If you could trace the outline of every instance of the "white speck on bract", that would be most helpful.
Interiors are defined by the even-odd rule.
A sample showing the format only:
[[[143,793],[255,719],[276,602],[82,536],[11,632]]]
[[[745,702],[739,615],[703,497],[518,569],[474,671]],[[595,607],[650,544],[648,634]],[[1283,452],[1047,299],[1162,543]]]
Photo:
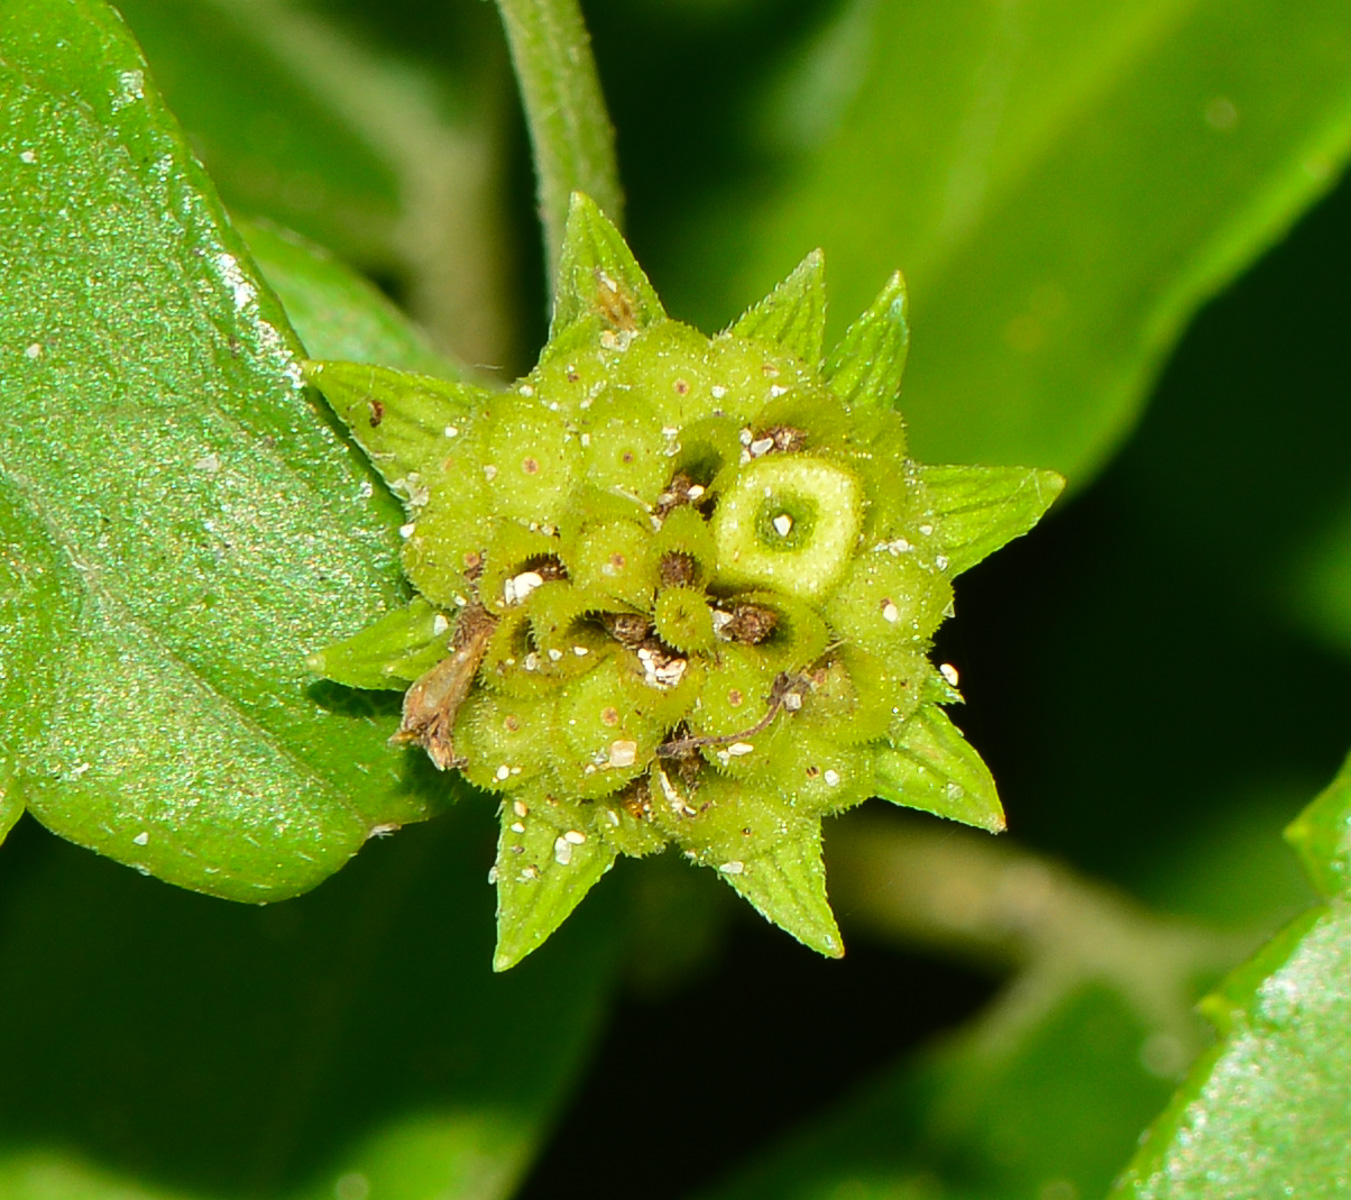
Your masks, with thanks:
[[[527,383],[522,383],[518,389],[520,394],[527,397],[531,397],[535,394],[533,386]]]
[[[925,536],[931,536],[934,531],[934,526],[930,524],[923,524],[919,526],[919,532]]]
[[[214,453],[210,453],[196,460],[193,464],[194,469],[210,474],[218,473],[221,467],[221,461],[218,455]]]
[[[528,815],[529,808],[522,800],[514,800],[512,805],[513,811],[518,817],[524,817]]]
[[[742,861],[736,860],[732,860],[721,865],[718,869],[720,872],[731,875],[739,875],[743,873],[745,869],[745,865]]]
[[[565,832],[564,837],[568,842],[574,845],[580,845],[585,843],[587,839],[585,833],[577,830],[570,830]]]
[[[502,764],[497,769],[495,773],[495,779],[499,781],[504,781],[510,777],[510,767],[506,764]]]
[[[139,833],[132,839],[133,843],[139,846],[144,846],[148,844],[149,840],[149,835],[148,831],[143,831]]]
[[[490,482],[494,480],[498,472],[498,469],[495,465],[490,464],[483,466],[483,471],[486,479]]]
[[[954,688],[958,686],[959,680],[959,674],[957,669],[950,663],[944,663],[940,665],[939,670],[946,681]]]
[[[447,425],[444,429],[444,437],[452,439],[459,435],[459,429],[453,425]]]
[[[769,395],[773,398],[779,397],[787,393],[788,388],[778,385],[772,385],[769,391]]]
[[[398,531],[401,537],[405,539],[409,538],[416,532],[416,523],[410,522],[400,527]]]
[[[30,360],[34,360],[40,357],[43,351],[41,344],[35,342],[29,345],[24,352],[25,356]]]
[[[37,157],[34,151],[30,150],[25,150],[19,153],[20,160],[27,164],[32,164],[37,161]]]
[[[636,760],[638,747],[636,742],[631,740],[616,740],[609,746],[608,765],[615,768],[624,768],[632,766]]]
[[[935,564],[939,570],[946,570],[950,564],[950,560],[947,556],[939,555],[935,559]]]
[[[724,386],[720,385],[713,385],[711,389],[712,396],[716,399],[723,399],[727,394],[728,389]]]
[[[888,598],[884,600],[882,608],[882,615],[885,620],[890,623],[894,623],[898,621],[900,613],[894,602]]]
[[[573,844],[561,835],[554,842],[554,858],[557,863],[565,866],[571,864],[573,852]]]
[[[511,831],[518,834],[522,834],[525,832],[525,828],[524,824],[518,821],[513,823],[510,827]]]
[[[754,751],[754,745],[749,743],[741,742],[735,742],[727,748],[728,755],[734,757],[739,757],[747,755]]]
[[[432,626],[433,636],[439,636],[445,633],[449,628],[449,621],[443,614],[437,613],[434,618]]]
[[[589,650],[587,647],[579,645],[573,645],[573,654],[579,657],[584,657],[589,654]]]
[[[560,661],[563,657],[563,652],[557,649],[550,648],[547,653],[550,660],[555,662]]]
[[[833,787],[838,785],[841,777],[838,772],[833,769],[827,769],[823,774],[823,778],[827,785]]]
[[[772,524],[781,537],[787,537],[791,531],[794,523],[792,517],[786,513],[782,513],[773,518]]]
[[[495,864],[489,870],[487,877],[487,881],[489,885],[495,885],[498,879],[498,870]]]

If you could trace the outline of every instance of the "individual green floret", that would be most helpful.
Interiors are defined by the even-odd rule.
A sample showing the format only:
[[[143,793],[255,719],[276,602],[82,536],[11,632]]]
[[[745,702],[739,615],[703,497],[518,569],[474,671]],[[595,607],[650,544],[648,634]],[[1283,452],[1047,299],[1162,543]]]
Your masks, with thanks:
[[[960,700],[953,668],[928,661],[932,636],[952,606],[952,578],[1034,524],[1063,487],[1055,473],[1021,468],[928,467],[907,458],[904,423],[894,407],[908,346],[905,288],[899,274],[827,354],[822,255],[814,254],[726,331],[711,338],[669,318],[617,231],[584,195],[571,208],[549,341],[534,371],[501,393],[349,363],[309,363],[308,373],[408,510],[402,533],[404,570],[419,594],[408,607],[308,659],[314,671],[352,686],[407,688],[397,742],[420,745],[436,763],[501,796],[502,835],[492,876],[499,890],[497,969],[506,969],[540,945],[621,854],[641,856],[676,843],[694,863],[711,868],[769,919],[824,955],[843,952],[826,896],[820,820],[874,796],[992,830],[1004,824],[990,772],[939,707]]]

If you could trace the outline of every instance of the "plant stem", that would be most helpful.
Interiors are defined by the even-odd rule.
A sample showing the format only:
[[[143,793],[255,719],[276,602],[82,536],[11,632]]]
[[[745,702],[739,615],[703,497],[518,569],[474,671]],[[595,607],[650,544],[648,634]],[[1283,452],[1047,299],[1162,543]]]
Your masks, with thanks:
[[[617,225],[622,226],[623,200],[618,178],[613,129],[606,111],[588,35],[577,0],[498,0],[526,113],[538,176],[538,192],[551,290],[554,285],[570,195],[574,191],[585,191]]]

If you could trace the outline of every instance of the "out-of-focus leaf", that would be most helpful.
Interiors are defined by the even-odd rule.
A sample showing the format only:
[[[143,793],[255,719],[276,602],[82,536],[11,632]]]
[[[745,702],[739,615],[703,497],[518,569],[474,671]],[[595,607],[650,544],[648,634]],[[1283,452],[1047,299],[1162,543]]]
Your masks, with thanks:
[[[294,228],[395,285],[441,344],[460,351],[469,362],[502,363],[505,344],[505,276],[495,170],[497,111],[505,94],[506,56],[493,16],[473,5],[439,41],[443,62],[417,61],[374,38],[354,38],[352,15],[333,20],[320,11],[333,5],[295,5],[283,0],[127,0],[125,16],[142,41],[156,78],[231,208]]]
[[[592,905],[544,951],[506,978],[492,976],[491,811],[465,808],[374,845],[352,868],[307,897],[266,908],[226,905],[142,878],[29,830],[3,850],[0,1019],[23,1034],[0,1041],[0,1195],[28,1200],[206,1200],[250,1196],[263,1200],[330,1200],[362,1196],[425,1200],[493,1200],[511,1194],[590,1044],[615,963],[616,938],[606,904]]]
[[[366,279],[357,274],[322,248],[289,231],[261,222],[235,219],[235,225],[245,239],[259,269],[280,300],[309,357],[372,363],[450,379],[460,378],[463,370],[435,351],[424,334]]]
[[[385,147],[380,146],[295,71],[281,46],[269,38],[265,21],[248,18],[247,5],[194,0],[125,0],[119,7],[149,59],[157,81],[224,197],[232,206],[271,217],[362,263],[389,264],[395,259],[390,247],[402,207],[402,183]]]
[[[1024,1200],[1028,1197],[1089,1197],[1101,1194],[1134,1140],[1139,1121],[1168,1094],[1168,1084],[1147,1071],[1140,1058],[1148,1033],[1118,996],[1102,988],[1088,987],[1071,994],[1034,1027],[999,1045],[971,1035],[915,1065],[895,1070],[830,1120],[806,1131],[723,1186],[703,1194],[703,1200],[961,1200]]]
[[[0,27],[5,126],[0,133],[0,395],[8,418],[0,429],[0,516],[6,620],[0,632],[0,738],[10,793],[53,831],[167,880],[223,896],[259,901],[301,892],[343,865],[375,827],[421,819],[444,803],[446,790],[414,784],[410,764],[386,749],[390,718],[335,719],[309,694],[304,652],[349,634],[403,599],[392,530],[398,511],[336,437],[301,382],[297,343],[160,100],[133,42],[112,10],[97,0],[13,0]]]
[[[1143,1200],[1251,1200],[1273,1196],[1341,1197],[1351,1188],[1351,1140],[1346,1136],[1351,1100],[1351,888],[1347,868],[1351,806],[1351,763],[1349,759],[1338,777],[1292,826],[1288,834],[1328,903],[1300,917],[1234,973],[1202,1004],[1223,1038],[1199,1063],[1155,1124],[1112,1195]]]
[[[917,456],[925,460],[1051,466],[1081,483],[1130,428],[1158,364],[1195,308],[1281,233],[1294,216],[1333,180],[1351,137],[1351,24],[1340,0],[1291,6],[1271,0],[1236,7],[1221,0],[1160,0],[1089,5],[887,4],[854,0],[837,19],[858,28],[850,62],[828,75],[815,72],[815,55],[837,55],[840,39],[827,34],[803,62],[803,79],[820,77],[828,88],[796,153],[735,196],[719,195],[659,254],[648,256],[674,308],[710,323],[732,312],[736,297],[762,290],[808,247],[823,243],[831,269],[834,312],[847,315],[862,308],[887,272],[900,266],[909,279],[916,350],[903,398]]]

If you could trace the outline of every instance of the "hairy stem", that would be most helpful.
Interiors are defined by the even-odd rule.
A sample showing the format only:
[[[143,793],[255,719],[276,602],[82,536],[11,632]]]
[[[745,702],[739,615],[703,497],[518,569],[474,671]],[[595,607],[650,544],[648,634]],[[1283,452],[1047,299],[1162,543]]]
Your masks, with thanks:
[[[585,191],[616,224],[622,226],[623,200],[618,178],[613,131],[606,110],[585,25],[577,0],[498,0],[526,113],[538,176],[538,192],[551,288],[556,275],[571,192]]]
[[[1193,922],[1149,912],[1120,893],[1019,848],[961,830],[914,821],[890,821],[861,817],[836,824],[826,845],[832,896],[848,928],[906,944],[927,944],[983,962],[1014,968],[1016,978],[987,1033],[996,1038],[1036,1020],[1070,989],[1091,979],[1109,985],[1126,998],[1146,1022],[1169,1032],[1188,1053],[1194,1049],[1197,1027],[1191,1013],[1198,981],[1227,969],[1247,954],[1265,931],[1224,932]]]

